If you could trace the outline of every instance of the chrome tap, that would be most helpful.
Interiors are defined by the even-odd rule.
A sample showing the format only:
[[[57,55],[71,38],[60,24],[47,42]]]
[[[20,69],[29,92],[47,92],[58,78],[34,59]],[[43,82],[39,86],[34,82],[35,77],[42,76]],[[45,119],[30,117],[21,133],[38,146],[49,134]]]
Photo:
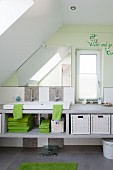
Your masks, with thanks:
[[[55,100],[54,98],[55,102],[59,101],[60,97],[58,96],[58,92],[59,92],[57,88],[55,88]]]
[[[59,101],[60,97],[55,97],[55,102]]]
[[[30,100],[31,102],[35,100],[35,93],[33,96],[33,90],[30,86]]]
[[[32,101],[32,88],[30,86],[30,101]]]

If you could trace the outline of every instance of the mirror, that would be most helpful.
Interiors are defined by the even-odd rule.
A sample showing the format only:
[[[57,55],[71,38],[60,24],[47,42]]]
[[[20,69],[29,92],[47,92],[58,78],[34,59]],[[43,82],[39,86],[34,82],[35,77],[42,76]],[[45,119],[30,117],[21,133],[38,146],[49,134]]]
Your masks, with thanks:
[[[42,46],[34,52],[29,58],[15,73],[4,85],[5,86],[48,86],[71,86],[71,47],[46,47]],[[12,84],[8,85],[11,80],[12,79],[13,79]],[[17,77],[17,81],[16,79]],[[15,82],[14,80],[15,78]]]

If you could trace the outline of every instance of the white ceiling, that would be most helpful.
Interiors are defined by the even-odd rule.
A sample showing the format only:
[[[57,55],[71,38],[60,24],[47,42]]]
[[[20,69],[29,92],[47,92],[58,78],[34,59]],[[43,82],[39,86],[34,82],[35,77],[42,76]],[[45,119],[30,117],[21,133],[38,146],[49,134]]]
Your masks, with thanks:
[[[63,16],[63,20],[64,24],[76,24],[95,25],[112,25],[113,23],[113,0],[61,0],[61,7]],[[76,6],[76,10],[73,11],[69,8],[72,6]]]
[[[61,14],[62,22],[64,24],[79,24],[92,25],[90,24],[97,25],[112,25],[113,23],[113,0],[55,0],[60,4],[54,6],[54,9],[57,8],[57,12]],[[48,4],[47,2],[48,0],[42,0],[42,4],[40,1],[41,0],[34,0],[34,5],[25,16],[43,16],[41,15],[51,9],[51,2],[54,1],[55,4],[55,2],[54,0],[49,0],[49,2]],[[70,7],[72,6],[76,6],[76,10],[71,10]]]
[[[0,84],[1,84],[11,76],[22,64],[22,63],[26,61],[34,51],[40,47],[42,43],[47,41],[63,24],[74,24],[97,25],[113,25],[113,0],[58,0],[34,0],[34,5],[20,18],[1,36],[0,37]],[[73,11],[69,8],[72,6],[76,6],[76,10],[74,11]]]

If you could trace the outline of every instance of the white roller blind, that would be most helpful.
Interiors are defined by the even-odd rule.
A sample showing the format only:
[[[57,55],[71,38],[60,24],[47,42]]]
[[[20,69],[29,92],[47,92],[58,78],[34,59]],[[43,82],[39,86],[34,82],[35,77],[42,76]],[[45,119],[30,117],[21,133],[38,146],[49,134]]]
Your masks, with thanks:
[[[97,95],[98,81],[98,76],[95,74],[79,74],[79,79],[78,77],[79,83],[79,98],[82,99],[97,99]]]
[[[77,96],[78,100],[84,99],[95,100],[98,98],[99,94],[100,71],[100,56],[98,52],[97,51],[93,51],[83,50],[85,51],[79,50],[79,52],[77,54]]]

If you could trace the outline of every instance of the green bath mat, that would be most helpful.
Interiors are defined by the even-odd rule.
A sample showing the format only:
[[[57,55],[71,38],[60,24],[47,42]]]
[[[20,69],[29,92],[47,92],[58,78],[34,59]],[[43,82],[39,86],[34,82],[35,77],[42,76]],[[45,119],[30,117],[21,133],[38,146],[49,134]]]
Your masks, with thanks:
[[[51,163],[47,163],[43,162],[44,163],[40,162],[42,163],[32,163],[34,162],[30,163],[31,162],[27,163],[22,163],[19,168],[18,170],[77,170],[78,163],[66,163],[68,162],[64,163],[66,162],[60,163],[54,163],[56,162]]]

